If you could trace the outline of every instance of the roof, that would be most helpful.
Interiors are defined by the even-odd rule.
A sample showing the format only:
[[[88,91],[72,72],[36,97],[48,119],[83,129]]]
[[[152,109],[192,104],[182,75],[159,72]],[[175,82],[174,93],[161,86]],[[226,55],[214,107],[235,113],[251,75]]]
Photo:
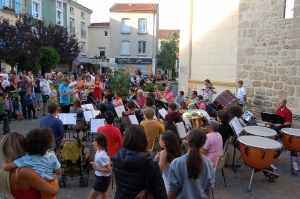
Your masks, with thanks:
[[[110,12],[137,12],[156,13],[158,9],[158,3],[116,3],[110,8]]]
[[[89,13],[90,14],[94,13],[92,12],[94,11],[80,4],[76,1],[72,0],[70,0],[69,3],[73,4],[71,5],[75,5],[78,7],[76,8],[82,9]]]
[[[110,25],[110,23],[108,22],[101,22],[97,23],[91,23],[90,26],[103,27],[109,27]]]
[[[172,34],[174,33],[172,32],[176,32],[179,36],[180,33],[180,30],[179,29],[171,30],[173,29],[166,30],[160,29],[158,32],[160,38],[166,38],[166,39]]]

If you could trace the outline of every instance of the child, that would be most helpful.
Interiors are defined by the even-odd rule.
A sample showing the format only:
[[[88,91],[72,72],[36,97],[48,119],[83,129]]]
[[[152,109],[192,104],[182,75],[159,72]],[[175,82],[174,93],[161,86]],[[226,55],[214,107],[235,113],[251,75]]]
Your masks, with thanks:
[[[196,102],[198,109],[200,109],[206,111],[206,106],[203,101],[203,96],[202,95],[198,95],[196,98]]]
[[[57,91],[55,89],[53,84],[51,84],[50,87],[51,91],[49,93],[50,102],[52,103],[56,103],[57,101]]]
[[[15,102],[14,100],[13,106],[14,114],[16,115],[16,119],[20,120],[23,119],[23,116],[21,102],[21,97],[19,96],[17,97],[15,97]]]
[[[88,93],[85,85],[83,85],[82,87],[82,91],[81,89],[80,94],[81,104],[86,104],[87,100]]]
[[[4,107],[6,112],[7,112],[9,124],[11,123],[11,116],[13,108],[11,100],[10,101],[8,93],[4,92],[6,93],[3,93]]]
[[[91,162],[91,164],[94,170],[95,170],[96,182],[94,185],[92,190],[88,198],[89,199],[96,199],[101,193],[101,198],[104,199],[108,199],[108,190],[107,192],[110,183],[111,177],[112,167],[111,169],[109,157],[106,152],[108,144],[107,143],[107,138],[105,134],[103,133],[98,133],[98,135],[93,143],[95,149],[97,150],[95,156],[95,162]]]
[[[31,94],[31,90],[30,88],[26,90],[25,100],[28,112],[28,119],[30,120],[32,119],[31,114],[31,110],[33,113],[33,119],[37,119],[37,117],[35,115],[35,108],[33,104],[34,102],[34,98],[32,92]]]
[[[53,185],[57,184],[57,180],[54,175],[54,173],[57,175],[61,175],[62,172],[57,157],[52,153],[47,152],[51,146],[53,134],[52,136],[52,130],[49,128],[38,128],[32,130],[26,135],[25,140],[25,150],[29,153],[17,159],[13,162],[9,163],[2,163],[2,167],[5,171],[9,171],[15,168],[20,167],[26,167],[26,166],[31,168],[43,178]],[[41,193],[42,199],[54,199],[57,197],[46,195],[48,194]]]

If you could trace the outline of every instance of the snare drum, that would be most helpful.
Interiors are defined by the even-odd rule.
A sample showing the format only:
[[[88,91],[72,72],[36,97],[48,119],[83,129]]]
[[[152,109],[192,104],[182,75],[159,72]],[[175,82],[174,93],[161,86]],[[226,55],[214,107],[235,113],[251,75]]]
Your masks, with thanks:
[[[246,110],[242,117],[247,124],[249,125],[253,125],[254,124],[256,120],[256,116],[253,114],[248,110]]]
[[[216,111],[225,109],[230,105],[234,103],[238,104],[238,100],[233,93],[230,90],[226,90],[224,91],[214,100],[212,104],[213,106],[213,107]]]
[[[300,152],[300,129],[288,128],[285,128],[281,129],[281,130],[283,134],[282,137],[282,141],[285,148],[290,151],[295,152]]]
[[[276,158],[280,155],[282,147],[282,144],[274,140],[268,138],[256,136],[242,136],[238,138],[238,139],[240,143],[240,150],[241,156],[243,160],[249,167],[257,169],[263,169],[267,168],[273,163],[275,158]]]
[[[245,134],[246,135],[250,135],[264,137],[269,138],[275,140],[276,138],[277,132],[274,130],[269,128],[258,126],[248,126],[244,128]]]

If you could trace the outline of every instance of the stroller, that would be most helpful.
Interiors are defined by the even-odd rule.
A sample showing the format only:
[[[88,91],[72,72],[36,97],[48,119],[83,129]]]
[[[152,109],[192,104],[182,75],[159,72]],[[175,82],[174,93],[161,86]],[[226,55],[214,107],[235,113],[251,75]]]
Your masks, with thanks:
[[[89,174],[89,164],[90,164],[89,160],[89,156],[84,153],[84,145],[83,145],[78,137],[73,136],[74,140],[64,140],[60,146],[60,150],[59,155],[58,157],[61,164],[62,170],[62,174],[59,180],[59,185],[62,189],[62,187],[66,187],[67,183],[67,175],[69,175],[72,179],[75,177],[79,177],[79,183],[80,187],[84,187],[88,186]]]

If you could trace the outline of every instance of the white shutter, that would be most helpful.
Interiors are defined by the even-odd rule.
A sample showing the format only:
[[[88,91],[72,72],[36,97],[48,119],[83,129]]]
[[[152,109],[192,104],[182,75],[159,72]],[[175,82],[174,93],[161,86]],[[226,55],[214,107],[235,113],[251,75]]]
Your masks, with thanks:
[[[122,32],[125,33],[130,33],[130,19],[122,19]]]
[[[121,49],[122,49],[121,54],[128,55],[130,54],[130,42],[128,41],[122,41],[121,46],[122,44]]]

